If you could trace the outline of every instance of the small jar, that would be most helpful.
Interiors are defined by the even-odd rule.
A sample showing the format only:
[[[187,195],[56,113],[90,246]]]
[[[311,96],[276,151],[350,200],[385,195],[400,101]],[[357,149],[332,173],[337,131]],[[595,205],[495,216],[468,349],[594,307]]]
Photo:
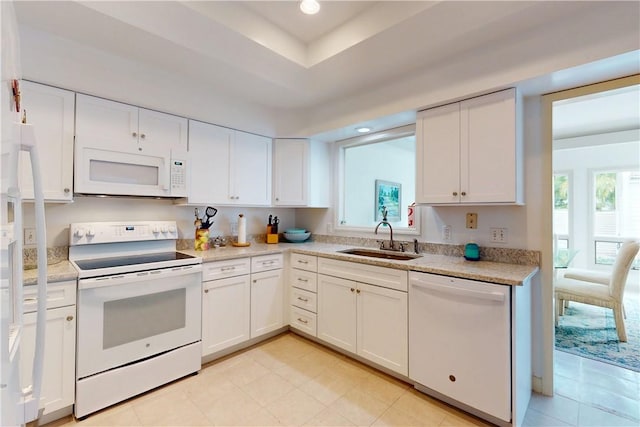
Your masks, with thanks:
[[[196,229],[195,234],[194,249],[199,251],[209,250],[210,247],[209,242],[209,229]]]

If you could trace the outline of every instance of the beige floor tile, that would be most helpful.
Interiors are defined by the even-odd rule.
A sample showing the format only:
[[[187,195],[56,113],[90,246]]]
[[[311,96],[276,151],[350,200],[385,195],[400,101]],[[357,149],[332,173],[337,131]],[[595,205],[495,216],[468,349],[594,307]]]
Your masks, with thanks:
[[[321,412],[305,424],[305,426],[313,426],[322,427],[320,426],[331,427],[354,426],[354,424],[334,410],[330,408],[326,408]]]
[[[251,357],[252,359],[266,368],[270,370],[275,370],[291,362],[297,358],[297,357],[289,355],[284,352],[270,352],[260,347],[257,347],[247,352],[247,356]]]
[[[266,375],[261,377],[256,380],[241,387],[243,390],[261,405],[265,406],[283,396],[293,390],[294,386],[289,382],[280,376],[272,372],[271,372]]]
[[[315,398],[325,405],[329,405],[334,402],[346,393],[358,385],[358,381],[335,374],[332,370],[325,370],[319,375],[303,384],[299,387],[301,390]]]
[[[361,426],[366,426],[370,425],[384,413],[390,406],[390,405],[375,398],[365,393],[357,388],[353,388],[329,406],[332,409],[336,411],[356,425]]]
[[[150,399],[139,402],[132,402],[133,409],[144,426],[205,426],[211,424],[205,416],[195,404],[187,398],[186,394],[182,391],[176,391],[162,394],[154,399]]]
[[[266,406],[270,413],[274,415],[281,424],[289,426],[297,426],[302,425],[314,417],[327,407],[299,389],[295,389]]]
[[[578,417],[579,403],[576,401],[559,395],[552,398],[538,394],[533,394],[530,401],[529,407],[537,411],[562,421],[570,425],[577,425]]]
[[[231,382],[230,380],[222,378],[218,379],[213,378],[209,378],[209,381],[205,381],[194,383],[184,391],[189,399],[201,410],[205,413],[213,405],[219,400],[233,393],[237,393],[242,392],[241,388]]]
[[[226,370],[225,374],[230,381],[239,386],[243,386],[269,373],[271,371],[250,358],[246,358],[246,359]]]
[[[119,404],[106,408],[91,415],[85,418],[81,421],[74,421],[73,424],[80,426],[142,426],[143,424],[135,412],[131,403],[129,402],[124,402]]]
[[[362,391],[390,405],[394,403],[409,387],[409,385],[382,373],[375,373],[367,376],[362,380],[358,384]]]
[[[413,418],[420,420],[423,424],[432,426],[440,424],[449,413],[443,409],[444,405],[436,400],[412,389],[409,389],[402,394],[392,407],[400,411],[405,413]]]
[[[277,418],[273,415],[265,408],[261,408],[256,412],[247,416],[243,416],[241,421],[236,425],[250,427],[248,426],[263,427],[280,426],[282,425]]]
[[[320,366],[311,364],[301,358],[299,358],[275,370],[274,372],[292,384],[297,387],[300,386],[321,374],[326,368],[320,364]]]
[[[202,409],[202,411],[208,419],[210,425],[222,425],[231,426],[235,425],[239,426],[249,418],[260,410],[261,406],[252,398],[241,389],[237,389],[216,400]]]
[[[378,427],[388,426],[409,427],[411,426],[420,427],[424,425],[420,420],[416,419],[397,409],[391,407],[380,416],[372,425]]]
[[[445,417],[440,424],[441,427],[473,426],[483,426],[490,427],[494,425],[483,420],[477,418],[473,416],[457,410],[451,408]]]

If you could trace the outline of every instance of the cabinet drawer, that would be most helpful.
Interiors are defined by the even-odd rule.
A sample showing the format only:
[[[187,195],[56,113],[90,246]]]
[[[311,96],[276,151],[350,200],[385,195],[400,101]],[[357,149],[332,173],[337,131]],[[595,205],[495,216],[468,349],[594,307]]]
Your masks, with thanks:
[[[291,288],[291,305],[310,311],[317,314],[317,299],[315,293],[295,288]]]
[[[229,277],[233,277],[241,275],[249,274],[251,265],[250,258],[240,258],[236,259],[203,263],[203,281],[207,281],[212,280]]]
[[[65,281],[67,282],[49,283],[47,287],[47,309],[49,309],[77,304],[76,303],[76,281]],[[30,286],[32,285],[23,287],[23,301],[24,313],[35,312],[37,309],[37,286]]]
[[[390,268],[369,265],[325,258],[318,258],[318,273],[352,280],[407,292],[408,288],[408,272],[403,270],[398,270]]]
[[[280,252],[279,254],[267,255],[255,257],[251,257],[251,271],[252,273],[271,270],[277,269],[281,269],[283,266],[283,256]]]
[[[300,270],[295,269],[291,269],[290,275],[291,279],[291,286],[313,292],[317,292],[317,274],[311,272]]]
[[[313,313],[307,311],[296,307],[291,305],[290,318],[290,325],[291,327],[302,331],[310,335],[315,336],[317,335],[317,315]]]
[[[308,271],[317,272],[317,257],[315,256],[295,253],[291,253],[291,267],[298,269],[306,270]]]

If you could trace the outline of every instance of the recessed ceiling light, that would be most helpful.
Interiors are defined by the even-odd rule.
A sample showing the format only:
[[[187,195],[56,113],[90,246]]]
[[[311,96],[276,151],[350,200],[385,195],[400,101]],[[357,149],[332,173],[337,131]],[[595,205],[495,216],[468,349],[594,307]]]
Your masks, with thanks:
[[[302,0],[300,3],[300,10],[304,13],[310,15],[316,14],[320,9],[320,4],[315,0]]]
[[[356,128],[356,131],[360,133],[366,133],[372,130],[368,127],[358,127],[360,128]]]

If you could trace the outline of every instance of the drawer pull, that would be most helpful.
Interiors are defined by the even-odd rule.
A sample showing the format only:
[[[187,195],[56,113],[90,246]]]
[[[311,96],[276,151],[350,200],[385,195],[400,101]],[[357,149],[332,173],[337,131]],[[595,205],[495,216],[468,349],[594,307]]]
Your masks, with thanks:
[[[297,262],[301,264],[308,264],[309,262],[305,260],[300,260],[300,258]]]
[[[221,267],[221,270],[222,272],[231,271],[235,270],[235,266],[230,266],[228,267]]]
[[[268,266],[272,265],[277,262],[274,260],[271,260],[267,261],[263,261],[262,264],[264,266]]]
[[[301,323],[306,324],[304,325],[308,324],[308,321],[301,318],[296,319]]]
[[[72,321],[74,318],[74,316],[70,315],[66,317],[67,322],[68,321]]]
[[[297,299],[304,302],[308,302],[308,299],[307,298],[303,298],[299,296],[298,295]]]
[[[28,297],[30,298],[24,298],[24,303],[28,303],[37,302],[37,298],[33,297]]]
[[[298,281],[301,282],[307,283],[310,280],[303,278],[297,278]]]

